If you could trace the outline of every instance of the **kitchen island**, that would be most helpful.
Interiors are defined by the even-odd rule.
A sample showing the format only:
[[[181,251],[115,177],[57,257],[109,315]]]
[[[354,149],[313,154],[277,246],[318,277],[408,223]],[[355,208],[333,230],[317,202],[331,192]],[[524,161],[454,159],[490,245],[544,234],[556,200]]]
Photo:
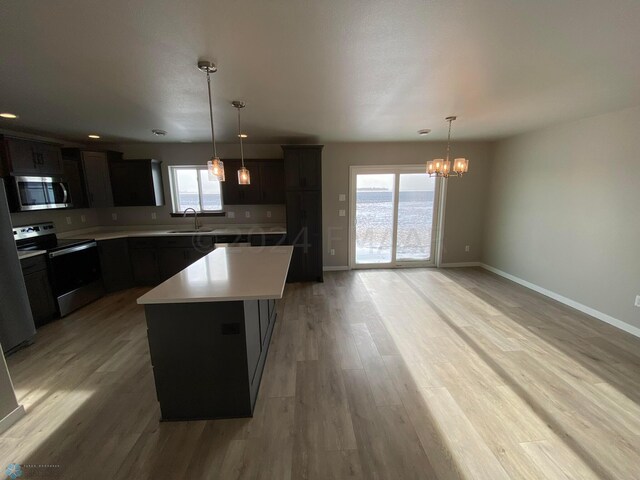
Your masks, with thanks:
[[[163,420],[190,420],[252,416],[271,336],[276,318],[276,300],[282,298],[293,247],[289,246],[252,247],[218,248],[139,298],[137,302],[144,305],[148,329],[148,338],[157,394]]]

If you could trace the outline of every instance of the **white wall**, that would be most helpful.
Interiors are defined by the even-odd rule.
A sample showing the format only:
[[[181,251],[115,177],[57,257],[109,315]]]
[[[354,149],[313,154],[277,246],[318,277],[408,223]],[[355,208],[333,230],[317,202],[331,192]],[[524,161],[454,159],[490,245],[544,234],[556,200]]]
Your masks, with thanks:
[[[635,296],[640,294],[640,134],[640,107],[555,126],[498,142],[493,163],[486,219],[483,260],[486,264],[556,293],[640,329],[640,308],[634,307]]]

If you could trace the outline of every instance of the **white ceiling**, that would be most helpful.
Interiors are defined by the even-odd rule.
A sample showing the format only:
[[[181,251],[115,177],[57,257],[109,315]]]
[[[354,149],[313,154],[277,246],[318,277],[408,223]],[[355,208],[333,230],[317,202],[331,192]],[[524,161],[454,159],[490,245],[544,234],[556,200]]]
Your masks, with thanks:
[[[154,127],[170,132],[162,141],[207,141],[209,134],[205,75],[196,69],[197,58],[211,58],[220,68],[213,78],[217,132],[221,141],[235,140],[235,111],[229,104],[234,98],[247,101],[243,122],[252,142],[311,141],[418,141],[417,129],[433,128],[431,139],[446,138],[445,115],[457,114],[453,137],[460,139],[498,138],[557,122],[640,104],[640,1],[636,0],[237,0],[233,1],[191,0],[24,0],[0,2],[0,110],[20,114],[18,121],[0,120],[0,128],[24,129],[84,140],[88,133],[100,133],[105,141],[160,141],[149,132]]]

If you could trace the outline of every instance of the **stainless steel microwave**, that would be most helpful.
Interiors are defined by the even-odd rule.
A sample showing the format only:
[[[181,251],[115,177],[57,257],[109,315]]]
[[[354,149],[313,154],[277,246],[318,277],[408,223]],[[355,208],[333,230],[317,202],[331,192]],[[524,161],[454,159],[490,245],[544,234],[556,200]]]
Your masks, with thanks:
[[[25,211],[68,208],[72,207],[72,203],[69,191],[68,185],[62,178],[58,177],[22,176],[13,176],[8,179],[8,192],[10,196],[9,201],[13,211]]]

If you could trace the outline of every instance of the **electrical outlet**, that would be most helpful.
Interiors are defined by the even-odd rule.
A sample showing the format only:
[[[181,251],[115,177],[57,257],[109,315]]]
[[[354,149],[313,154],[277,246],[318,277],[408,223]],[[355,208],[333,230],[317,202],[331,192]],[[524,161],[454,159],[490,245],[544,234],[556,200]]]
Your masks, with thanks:
[[[157,216],[156,212],[152,212],[151,215],[151,219],[155,220],[156,218],[157,220]]]
[[[339,194],[339,201],[342,202],[346,200],[346,195],[344,194]]]
[[[346,210],[344,209],[340,209],[339,212],[339,216],[342,217],[346,216]]]
[[[635,301],[635,305],[636,307],[640,307],[640,295],[637,295]]]
[[[235,212],[231,211],[227,212],[227,218],[233,219],[234,217],[235,219]]]
[[[249,211],[245,211],[245,218],[250,218],[251,216],[251,212]]]
[[[465,248],[465,252],[470,252],[470,245],[466,245]]]
[[[80,218],[81,218],[81,222],[84,223],[86,223],[86,217],[83,213]]]
[[[335,249],[331,249],[330,251],[330,255],[334,256],[335,254]]]
[[[271,211],[267,211],[266,214],[267,218],[272,218],[272,213]]]
[[[118,218],[118,217],[117,213],[112,213],[112,220],[116,221]]]
[[[72,224],[72,220],[71,217],[67,216],[66,218],[66,222],[69,226],[70,225]]]

